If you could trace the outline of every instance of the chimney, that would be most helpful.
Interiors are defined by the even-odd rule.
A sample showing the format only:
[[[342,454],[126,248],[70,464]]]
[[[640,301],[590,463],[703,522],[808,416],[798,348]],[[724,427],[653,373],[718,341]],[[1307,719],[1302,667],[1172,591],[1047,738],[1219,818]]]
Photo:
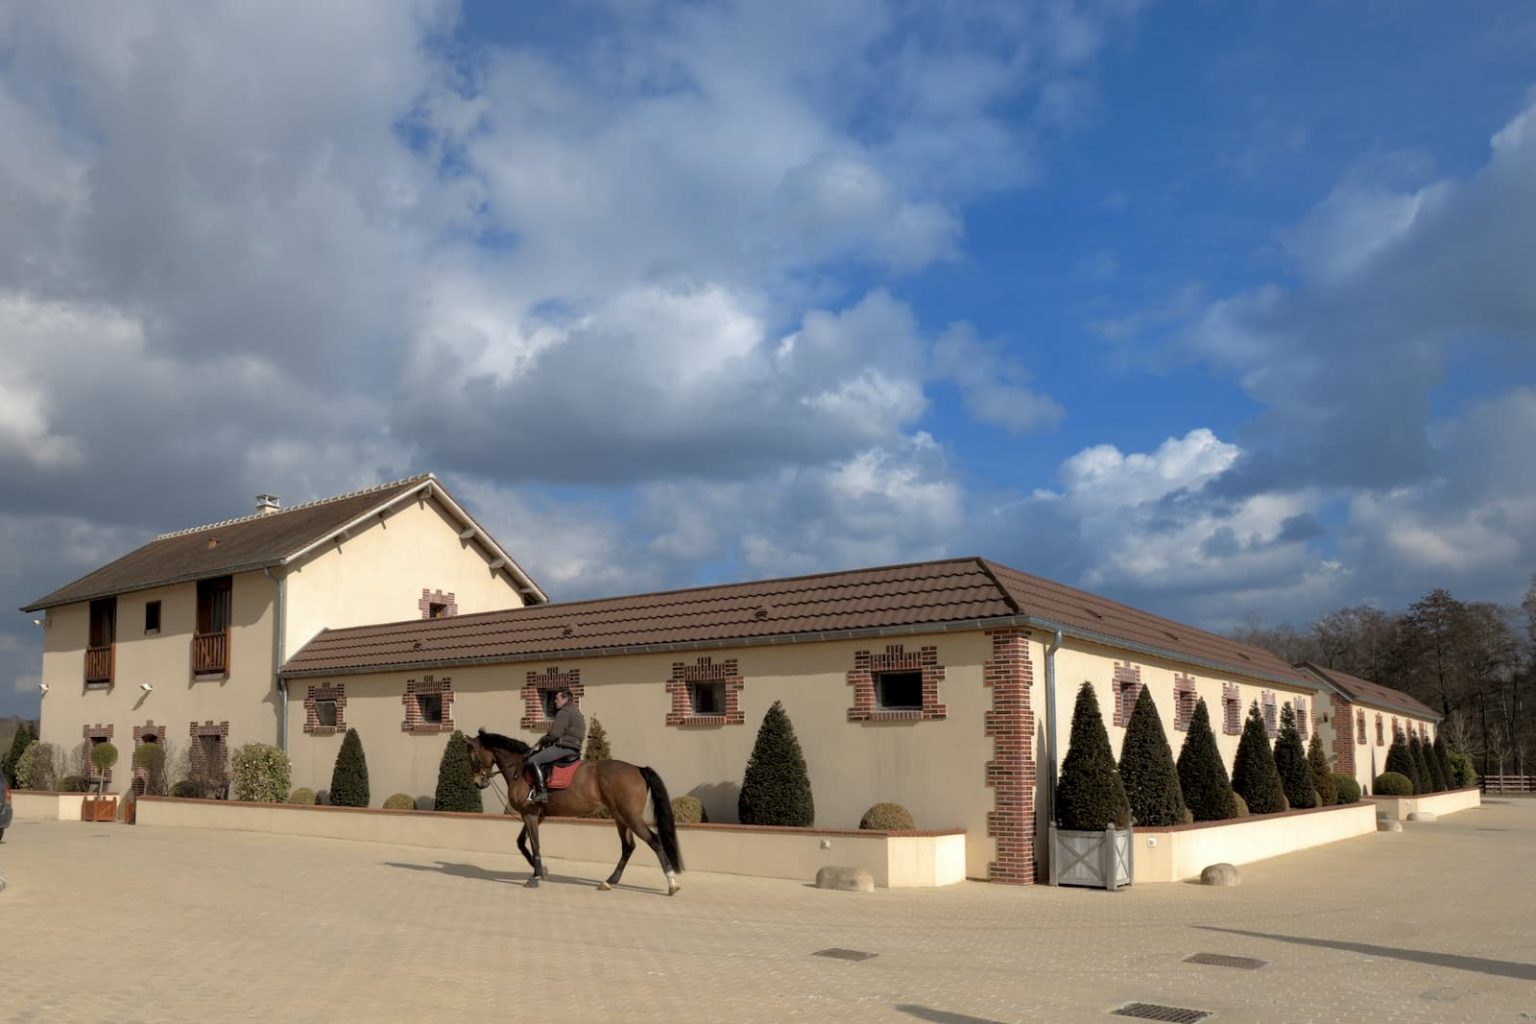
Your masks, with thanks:
[[[257,514],[264,515],[275,513],[281,510],[280,501],[276,495],[268,494],[261,494],[256,496],[257,506]]]

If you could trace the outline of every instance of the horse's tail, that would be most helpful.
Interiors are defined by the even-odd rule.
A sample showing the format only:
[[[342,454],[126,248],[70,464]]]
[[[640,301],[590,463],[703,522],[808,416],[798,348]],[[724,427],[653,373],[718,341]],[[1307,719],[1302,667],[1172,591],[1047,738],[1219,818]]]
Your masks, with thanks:
[[[649,767],[640,767],[639,769],[648,786],[653,803],[657,834],[662,847],[674,871],[681,874],[683,867],[678,842],[676,827],[669,795],[663,781],[655,771]]]

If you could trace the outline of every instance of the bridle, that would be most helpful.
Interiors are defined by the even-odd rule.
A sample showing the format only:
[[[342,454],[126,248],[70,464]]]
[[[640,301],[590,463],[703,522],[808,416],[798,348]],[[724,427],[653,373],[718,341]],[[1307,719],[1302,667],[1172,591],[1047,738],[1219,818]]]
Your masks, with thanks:
[[[503,805],[505,813],[510,815],[518,813],[510,802],[510,784],[507,773],[512,769],[503,767],[497,760],[494,752],[489,748],[481,746],[481,750],[486,752],[492,761],[493,769],[488,772],[477,764],[474,774],[484,776],[484,781],[476,783],[478,789],[482,792],[488,788],[495,794]],[[503,780],[503,787],[499,789],[493,785],[498,776]]]

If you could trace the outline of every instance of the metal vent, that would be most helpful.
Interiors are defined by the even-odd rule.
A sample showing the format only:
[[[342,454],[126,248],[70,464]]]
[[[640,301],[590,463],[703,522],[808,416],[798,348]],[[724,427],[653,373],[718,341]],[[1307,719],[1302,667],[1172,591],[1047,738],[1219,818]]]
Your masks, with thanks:
[[[1172,1022],[1172,1024],[1195,1024],[1209,1016],[1209,1012],[1191,1009],[1141,1003],[1133,1003],[1111,1012],[1116,1015],[1151,1021]]]
[[[1198,953],[1185,958],[1184,962],[1215,966],[1220,966],[1244,969],[1256,969],[1267,964],[1267,961],[1246,957],[1207,953]]]
[[[830,948],[818,951],[812,955],[852,961],[863,961],[877,956],[878,954],[868,952],[839,948]]]

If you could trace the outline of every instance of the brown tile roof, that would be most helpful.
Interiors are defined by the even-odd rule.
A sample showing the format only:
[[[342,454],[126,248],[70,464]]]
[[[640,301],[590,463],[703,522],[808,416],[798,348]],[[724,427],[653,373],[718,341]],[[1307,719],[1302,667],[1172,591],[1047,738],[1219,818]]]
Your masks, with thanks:
[[[265,514],[257,514],[167,534],[29,604],[22,611],[32,611],[159,586],[275,566],[354,521],[429,483],[442,492],[432,474],[423,474],[398,481]]]
[[[769,580],[493,612],[436,620],[418,620],[322,632],[285,664],[284,675],[324,675],[395,668],[627,653],[637,651],[805,642],[854,634],[935,632],[1010,621],[1039,626],[1059,623],[1074,635],[1183,660],[1201,662],[1238,674],[1309,686],[1312,682],[1272,654],[979,559],[967,558]]]
[[[1323,667],[1311,662],[1305,662],[1300,667],[1318,677],[1352,701],[1404,712],[1438,722],[1443,716],[1438,712],[1404,692],[1348,674],[1336,669]]]

